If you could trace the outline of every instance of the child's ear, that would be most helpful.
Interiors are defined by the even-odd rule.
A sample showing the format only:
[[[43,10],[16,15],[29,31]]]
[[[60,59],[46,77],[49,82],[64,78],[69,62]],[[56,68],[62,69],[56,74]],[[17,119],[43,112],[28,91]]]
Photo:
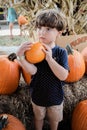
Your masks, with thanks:
[[[59,35],[61,36],[63,31],[59,31]]]
[[[62,31],[58,31],[58,35],[56,36],[60,37],[62,35]]]

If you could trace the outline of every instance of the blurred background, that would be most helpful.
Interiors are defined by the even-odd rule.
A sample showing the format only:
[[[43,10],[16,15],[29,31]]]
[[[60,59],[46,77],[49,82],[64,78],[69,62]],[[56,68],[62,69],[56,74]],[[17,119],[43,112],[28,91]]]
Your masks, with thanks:
[[[21,15],[19,14],[26,16],[28,20],[28,24],[22,28],[22,31],[26,31],[25,30],[29,31],[29,35],[32,36],[34,34],[33,29],[34,31],[34,26],[35,16],[38,11],[42,9],[51,8],[55,8],[59,10],[61,9],[64,13],[67,19],[67,24],[68,22],[67,29],[63,34],[64,35],[81,34],[87,33],[87,0],[0,0],[0,21],[2,20],[6,21],[7,17],[7,12],[8,8],[12,3],[17,13],[17,16]]]

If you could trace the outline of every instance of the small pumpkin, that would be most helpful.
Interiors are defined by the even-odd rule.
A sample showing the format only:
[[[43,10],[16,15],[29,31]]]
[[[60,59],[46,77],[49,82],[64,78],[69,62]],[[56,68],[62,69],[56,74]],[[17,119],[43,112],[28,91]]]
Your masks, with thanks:
[[[16,54],[13,53],[8,56],[6,55],[1,55],[0,58],[0,94],[10,94],[16,91],[17,88],[19,83],[20,77],[20,66],[16,59],[16,57],[17,59]]]
[[[67,45],[66,50],[67,48],[68,56],[68,60],[70,71],[68,76],[66,80],[66,82],[75,82],[81,79],[83,76],[85,72],[85,64],[84,59],[80,52],[79,52],[76,50],[72,49],[70,45]]]
[[[87,100],[82,100],[84,101],[80,101],[76,106],[73,112],[72,117],[72,130],[87,130]]]
[[[33,43],[33,44],[30,50],[29,50],[25,52],[25,56],[26,60],[30,62],[31,63],[37,63],[42,61],[43,59],[44,61],[45,55],[45,54],[42,49],[44,49],[44,46],[39,42],[35,42],[37,43]]]
[[[86,71],[85,72],[87,75],[87,47],[86,47],[82,50],[81,54],[83,55],[85,63]]]
[[[0,114],[0,130],[26,130],[25,127],[21,121],[17,118],[12,115],[8,114]]]
[[[26,17],[22,15],[21,14],[18,18],[18,23],[19,25],[23,25],[28,23],[28,21]]]

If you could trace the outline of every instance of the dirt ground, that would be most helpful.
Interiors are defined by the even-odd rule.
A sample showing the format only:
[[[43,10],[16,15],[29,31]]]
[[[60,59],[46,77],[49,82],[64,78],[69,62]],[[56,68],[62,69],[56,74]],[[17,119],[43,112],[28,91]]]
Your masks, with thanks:
[[[0,46],[17,46],[23,43],[24,42],[32,40],[29,38],[29,36],[28,32],[24,31],[23,33],[22,31],[22,36],[20,36],[20,29],[18,24],[14,24],[13,31],[13,39],[10,39],[10,34],[9,25],[5,23],[6,24],[2,24],[0,23],[1,24],[0,27]]]
[[[14,36],[13,40],[12,38],[11,40],[9,36],[0,36],[0,46],[18,46],[24,42],[29,41],[29,40],[28,36]]]

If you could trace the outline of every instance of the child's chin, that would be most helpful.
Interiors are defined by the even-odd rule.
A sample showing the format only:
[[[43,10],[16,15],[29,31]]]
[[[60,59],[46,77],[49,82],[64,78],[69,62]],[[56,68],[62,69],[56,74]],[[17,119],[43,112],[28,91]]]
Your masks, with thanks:
[[[48,43],[44,40],[40,40],[41,43],[47,44]]]
[[[42,38],[41,37],[40,42],[45,43],[46,42],[44,38]]]

